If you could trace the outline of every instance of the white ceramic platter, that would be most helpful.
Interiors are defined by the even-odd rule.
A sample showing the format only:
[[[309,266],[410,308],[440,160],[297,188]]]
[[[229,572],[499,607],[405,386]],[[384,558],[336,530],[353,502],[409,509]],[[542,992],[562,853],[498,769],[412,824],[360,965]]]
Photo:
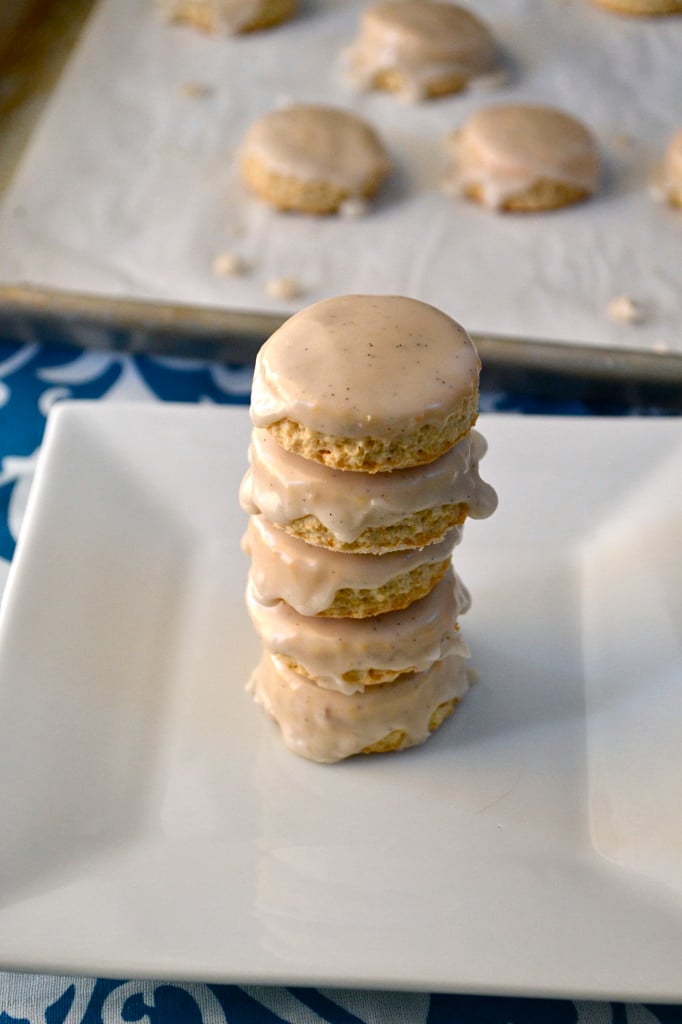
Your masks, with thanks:
[[[241,601],[247,564],[238,544],[245,523],[237,504],[237,486],[245,465],[249,425],[245,409],[75,403],[53,411],[0,618],[0,967],[103,975],[623,998],[682,1000],[682,771],[679,753],[682,724],[682,421],[483,417],[480,426],[491,442],[483,473],[500,491],[500,508],[491,521],[468,524],[456,563],[475,599],[463,626],[481,679],[455,715],[423,749],[324,767],[296,759],[243,689],[258,648]]]

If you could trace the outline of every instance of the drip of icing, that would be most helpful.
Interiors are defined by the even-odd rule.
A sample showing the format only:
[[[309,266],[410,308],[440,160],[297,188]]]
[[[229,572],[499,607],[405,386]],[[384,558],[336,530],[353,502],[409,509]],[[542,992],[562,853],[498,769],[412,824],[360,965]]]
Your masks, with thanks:
[[[350,695],[323,688],[287,668],[280,660],[266,653],[252,675],[247,687],[255,699],[278,723],[285,744],[298,755],[322,763],[333,763],[360,752],[396,730],[404,732],[408,744],[416,744],[428,739],[430,719],[438,707],[448,701],[461,698],[469,688],[469,676],[463,659],[456,654],[434,664],[425,672],[407,675],[391,683],[366,688],[364,692]]]
[[[270,521],[280,525],[286,525],[306,515],[314,515],[342,543],[352,543],[366,528],[390,525],[415,512],[448,504],[466,503],[471,518],[487,518],[495,509],[497,501],[493,488],[479,478],[478,465],[487,448],[485,440],[478,431],[472,431],[440,458],[426,465],[380,474],[352,473],[332,469],[284,450],[265,429],[253,429],[249,454],[250,465],[240,487],[240,500],[245,511],[255,514],[261,513]]]
[[[247,606],[255,628],[265,647],[272,654],[289,656],[313,677],[318,685],[348,694],[363,691],[364,685],[345,681],[344,676],[351,672],[378,669],[402,672],[426,670],[435,662],[451,654],[468,657],[468,649],[456,626],[457,616],[467,610],[470,604],[469,592],[450,569],[447,574],[429,594],[406,609],[360,620],[334,619],[302,616],[284,602],[264,606],[257,599],[250,584],[247,589]]]
[[[251,516],[243,543],[244,552],[251,556],[251,581],[256,599],[265,605],[284,600],[303,616],[314,616],[331,606],[339,589],[378,589],[396,577],[425,565],[433,565],[448,558],[461,537],[461,528],[455,527],[439,542],[424,548],[378,555],[340,553],[314,546],[289,535],[260,516]]]

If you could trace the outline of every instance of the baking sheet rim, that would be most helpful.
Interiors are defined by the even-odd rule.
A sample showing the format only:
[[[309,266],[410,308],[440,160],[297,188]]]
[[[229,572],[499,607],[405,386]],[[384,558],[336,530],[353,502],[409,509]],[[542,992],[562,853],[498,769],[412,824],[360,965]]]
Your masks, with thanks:
[[[254,358],[258,347],[289,315],[125,298],[58,290],[20,284],[0,285],[0,322],[7,324],[18,320],[39,322],[58,321],[67,336],[74,325],[88,325],[120,331],[141,331],[164,337],[163,351],[183,355],[188,355],[186,339],[195,334],[215,347],[216,357],[248,362]],[[643,382],[682,386],[682,353],[629,348],[625,349],[571,342],[471,332],[483,362],[557,374],[567,374],[593,380]],[[73,340],[83,348],[83,335],[73,330]],[[133,338],[125,348],[138,350]]]

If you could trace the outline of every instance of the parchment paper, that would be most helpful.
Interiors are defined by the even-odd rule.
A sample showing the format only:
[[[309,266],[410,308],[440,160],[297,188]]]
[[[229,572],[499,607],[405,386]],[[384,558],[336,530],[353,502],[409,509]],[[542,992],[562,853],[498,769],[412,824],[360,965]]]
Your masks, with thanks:
[[[682,351],[682,214],[653,199],[648,184],[670,134],[682,121],[682,18],[640,20],[617,17],[580,0],[489,0],[468,4],[494,27],[510,63],[507,86],[413,106],[386,94],[356,94],[346,86],[339,68],[339,51],[353,40],[362,2],[310,0],[296,20],[273,31],[224,40],[164,24],[149,0],[102,0],[39,126],[0,211],[0,280],[127,296],[286,312],[328,295],[352,291],[404,293],[430,301],[451,313],[471,330],[523,335],[538,338]],[[580,116],[598,135],[605,166],[602,193],[590,203],[545,215],[499,215],[442,193],[443,136],[480,104],[514,99],[552,103]],[[310,218],[274,213],[246,194],[233,170],[236,147],[252,119],[285,100],[327,101],[359,111],[379,129],[395,161],[395,172],[372,211],[358,220]],[[611,321],[604,312],[608,300],[624,293],[646,306],[647,321],[637,327]],[[218,277],[210,271],[213,258],[223,250],[240,254],[251,270],[238,277]],[[281,275],[297,277],[305,293],[289,302],[267,296],[266,281]],[[187,95],[186,83],[207,85],[208,96]]]

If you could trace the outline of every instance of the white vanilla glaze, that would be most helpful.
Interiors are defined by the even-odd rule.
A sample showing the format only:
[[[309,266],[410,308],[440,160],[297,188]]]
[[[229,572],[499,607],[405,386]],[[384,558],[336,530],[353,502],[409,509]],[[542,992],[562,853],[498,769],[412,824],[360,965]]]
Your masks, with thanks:
[[[213,31],[229,34],[234,34],[239,32],[254,21],[260,14],[263,4],[263,0],[157,0],[157,4],[169,19],[190,20],[193,11],[199,13],[205,12],[210,18]]]
[[[682,129],[678,129],[672,136],[667,147],[663,167],[663,188],[667,196],[676,196],[679,202],[682,202]]]
[[[389,159],[377,134],[367,122],[351,112],[331,107],[308,104],[292,104],[267,113],[252,124],[241,145],[240,159],[256,159],[268,172],[306,182],[320,182],[342,188],[352,197],[362,197],[369,184],[384,177],[390,169]]]
[[[465,503],[470,517],[477,519],[487,518],[495,509],[498,500],[492,487],[480,479],[477,466],[488,448],[482,434],[473,430],[441,457],[426,465],[387,473],[351,473],[333,469],[284,450],[265,429],[253,428],[249,453],[249,467],[240,487],[240,501],[244,510],[252,514],[262,513],[271,522],[284,526],[306,515],[313,515],[342,543],[352,543],[366,528],[392,525],[412,513],[449,504]]]
[[[419,100],[426,96],[431,85],[447,78],[457,77],[466,82],[491,72],[496,62],[496,45],[487,27],[469,11],[450,3],[427,0],[382,0],[367,8],[362,16],[358,38],[344,53],[344,61],[351,82],[365,88],[371,86],[378,74],[394,71],[400,75],[402,91],[407,98]]]
[[[339,589],[377,589],[396,577],[424,565],[432,565],[447,559],[461,538],[462,527],[453,527],[441,541],[423,548],[380,555],[341,553],[314,546],[289,535],[260,516],[251,516],[242,545],[245,552],[251,559],[250,577],[256,599],[266,605],[283,600],[303,616],[314,616],[330,607]]]
[[[286,417],[315,432],[346,438],[391,438],[416,431],[423,425],[440,425],[446,417],[459,411],[464,401],[476,394],[480,367],[479,357],[467,333],[452,319],[434,307],[414,299],[394,296],[351,295],[328,299],[309,306],[285,322],[261,348],[257,356],[252,389],[251,416],[254,426],[265,427]]]
[[[427,596],[411,604],[407,609],[359,620],[338,619],[302,616],[283,601],[270,605],[260,604],[250,584],[247,588],[247,607],[256,631],[270,654],[289,656],[313,677],[318,685],[350,694],[363,691],[364,685],[344,680],[347,673],[376,669],[400,672],[423,671],[435,662],[451,654],[468,657],[468,648],[456,626],[457,617],[470,607],[469,593],[452,569]]]
[[[552,108],[523,104],[502,104],[480,109],[470,116],[459,130],[447,137],[446,145],[452,160],[451,179],[447,184],[454,191],[463,192],[472,187],[479,189],[483,203],[494,208],[499,207],[507,200],[542,181],[549,181],[584,189],[590,193],[596,189],[599,176],[599,157],[594,138],[585,126],[568,114]]]
[[[435,710],[443,703],[463,697],[469,687],[469,676],[463,659],[456,654],[436,663],[423,673],[409,674],[391,683],[366,688],[364,692],[351,695],[323,688],[291,670],[266,652],[249,680],[248,688],[256,700],[278,723],[285,744],[296,754],[319,763],[333,763],[357,753],[378,742],[395,729],[406,733],[405,746],[423,742],[430,735],[429,722]]]

